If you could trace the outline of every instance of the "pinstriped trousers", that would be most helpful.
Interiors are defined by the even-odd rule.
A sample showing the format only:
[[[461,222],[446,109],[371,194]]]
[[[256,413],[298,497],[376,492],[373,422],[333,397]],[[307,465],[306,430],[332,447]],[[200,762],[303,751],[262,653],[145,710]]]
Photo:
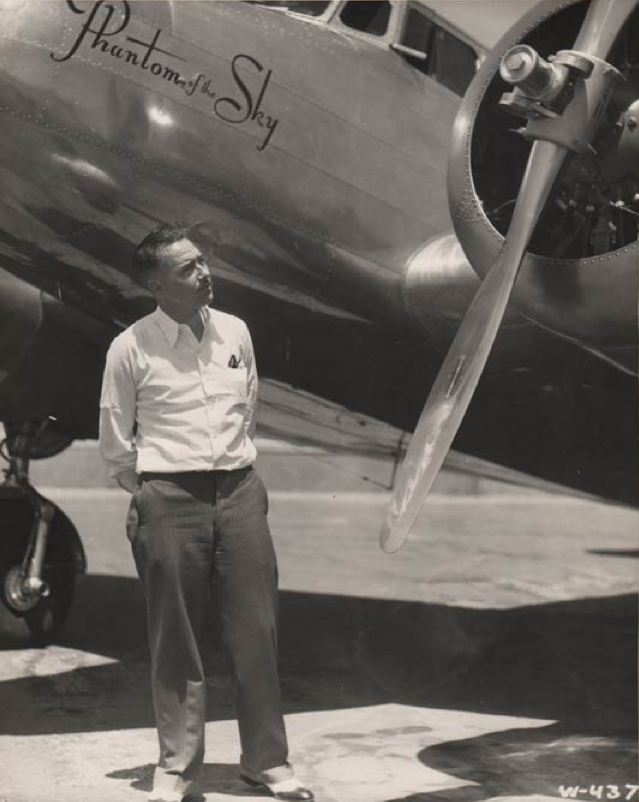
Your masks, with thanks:
[[[277,669],[277,563],[267,520],[268,498],[262,481],[252,466],[238,470],[144,475],[131,500],[126,528],[146,600],[153,698],[161,754],[154,777],[154,790],[186,795],[191,791],[204,757],[205,679],[201,656],[202,628],[206,606],[212,604],[219,619],[222,641],[237,685],[236,705],[242,753],[240,765],[250,777],[274,767],[287,767],[288,752]]]

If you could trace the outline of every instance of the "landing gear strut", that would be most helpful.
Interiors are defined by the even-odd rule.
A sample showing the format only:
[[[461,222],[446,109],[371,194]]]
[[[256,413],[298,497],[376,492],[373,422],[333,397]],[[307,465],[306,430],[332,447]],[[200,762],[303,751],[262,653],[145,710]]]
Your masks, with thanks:
[[[75,527],[57,506],[36,491],[29,481],[29,461],[34,452],[34,444],[43,436],[47,423],[28,423],[16,424],[9,428],[9,435],[2,445],[1,452],[9,464],[4,480],[0,486],[0,599],[13,618],[22,621],[31,640],[37,643],[47,643],[58,633],[68,616],[74,597],[76,573],[85,571],[86,565],[84,552]]]

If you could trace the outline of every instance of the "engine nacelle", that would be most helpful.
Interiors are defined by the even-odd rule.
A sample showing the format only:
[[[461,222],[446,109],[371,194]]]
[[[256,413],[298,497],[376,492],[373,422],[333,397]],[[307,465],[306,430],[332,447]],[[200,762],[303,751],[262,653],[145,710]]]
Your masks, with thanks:
[[[97,436],[100,386],[106,351],[113,332],[101,323],[26,284],[0,268],[0,371],[0,420],[8,424],[35,421],[53,420],[52,430],[57,433],[54,439],[62,444],[75,438],[93,438]]]
[[[626,79],[615,89],[604,131],[595,143],[595,153],[570,153],[567,159],[536,228],[516,284],[512,300],[521,313],[537,323],[637,372],[637,227],[639,207],[639,133],[637,109],[639,63],[638,16],[636,7],[614,44],[608,59]],[[501,39],[478,73],[462,103],[454,127],[449,168],[449,201],[455,232],[470,263],[481,277],[489,271],[503,244],[532,145],[519,130],[523,123],[499,105],[502,95],[513,89],[500,75],[499,66],[504,55],[516,44],[530,45],[542,58],[552,61],[553,54],[572,47],[588,7],[588,0],[548,0],[532,10]]]

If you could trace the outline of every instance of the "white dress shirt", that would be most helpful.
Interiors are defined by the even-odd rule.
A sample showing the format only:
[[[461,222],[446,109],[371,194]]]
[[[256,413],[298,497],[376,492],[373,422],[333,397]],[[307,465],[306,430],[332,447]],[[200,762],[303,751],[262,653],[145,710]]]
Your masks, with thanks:
[[[258,381],[251,338],[245,323],[237,317],[206,307],[200,310],[205,328],[199,342],[188,325],[179,324],[158,307],[154,312],[138,321],[115,338],[107,354],[100,405],[100,450],[113,475],[129,490],[135,483],[134,472],[177,472],[242,468],[254,462],[257,453],[253,442]]]

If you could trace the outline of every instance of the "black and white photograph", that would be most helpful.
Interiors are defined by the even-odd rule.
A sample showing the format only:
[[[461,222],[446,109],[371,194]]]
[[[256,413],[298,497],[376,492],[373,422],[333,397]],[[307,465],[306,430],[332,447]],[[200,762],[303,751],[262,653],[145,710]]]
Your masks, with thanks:
[[[0,802],[551,802],[558,800],[639,802],[638,712],[639,480],[639,259],[639,0],[0,0]]]

